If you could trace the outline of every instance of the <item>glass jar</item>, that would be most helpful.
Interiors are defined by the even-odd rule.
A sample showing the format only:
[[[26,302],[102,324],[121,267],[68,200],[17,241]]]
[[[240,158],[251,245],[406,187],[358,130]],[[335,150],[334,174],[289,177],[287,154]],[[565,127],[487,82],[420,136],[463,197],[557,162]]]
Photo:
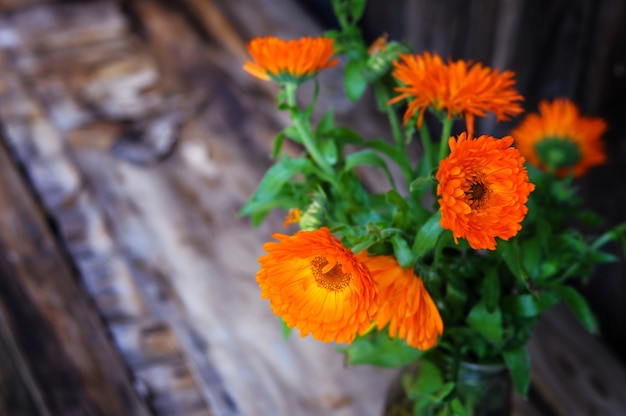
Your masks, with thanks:
[[[467,416],[503,416],[510,415],[512,410],[512,382],[508,370],[504,364],[479,364],[460,361],[455,369],[445,368],[445,375],[456,383],[447,398],[458,398],[461,405],[464,409]],[[416,377],[419,373],[420,367],[418,363],[405,368],[392,383],[388,389],[383,416],[413,416],[416,402],[406,394],[402,381],[408,377]],[[429,407],[421,409],[419,416],[435,415],[445,404],[438,402]]]
[[[467,410],[472,410],[467,416],[503,416],[511,414],[511,406],[512,382],[508,370],[504,364],[497,364],[493,365],[483,364],[477,364],[465,362],[460,362],[457,376],[456,387],[456,392],[458,396],[465,405]]]

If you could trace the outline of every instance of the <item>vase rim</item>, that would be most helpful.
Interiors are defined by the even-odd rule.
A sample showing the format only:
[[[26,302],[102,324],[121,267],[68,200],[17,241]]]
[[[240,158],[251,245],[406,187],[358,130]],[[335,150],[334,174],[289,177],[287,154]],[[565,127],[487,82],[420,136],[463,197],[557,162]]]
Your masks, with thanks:
[[[497,372],[501,371],[506,370],[507,366],[503,363],[499,363],[485,364],[475,363],[464,361],[460,361],[459,364],[460,366],[470,370],[482,371],[491,372]]]

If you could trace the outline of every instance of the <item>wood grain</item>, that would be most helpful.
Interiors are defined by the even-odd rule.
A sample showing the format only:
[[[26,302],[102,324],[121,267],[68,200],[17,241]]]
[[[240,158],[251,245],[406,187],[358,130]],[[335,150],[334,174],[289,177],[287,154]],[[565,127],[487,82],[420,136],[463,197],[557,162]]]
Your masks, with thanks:
[[[185,12],[164,3],[148,0],[133,2],[127,10],[141,24],[146,41],[135,37],[121,11],[108,1],[30,10],[7,17],[7,25],[20,41],[8,46],[0,106],[0,116],[9,128],[7,140],[35,188],[74,261],[87,293],[91,295],[134,378],[136,387],[154,414],[283,415],[301,414],[376,415],[381,407],[385,388],[395,371],[365,367],[345,368],[335,346],[297,337],[284,341],[279,323],[259,294],[254,278],[262,244],[282,221],[277,215],[258,231],[236,215],[271,161],[267,158],[273,136],[285,119],[273,110],[271,92],[241,77],[241,61],[220,50],[222,43],[207,40],[194,31]],[[27,23],[43,13],[48,30],[80,33],[95,14],[101,17],[94,34],[85,33],[83,42],[58,33],[55,41],[43,38],[47,30],[33,31]],[[259,107],[258,97],[268,103]],[[105,59],[97,58],[115,50]]]
[[[535,331],[529,347],[532,359],[533,371],[532,380],[550,407],[560,416],[579,415],[623,415],[626,408],[626,397],[624,393],[626,386],[626,372],[612,352],[597,339],[591,336],[563,304],[554,308],[542,318]]]
[[[135,393],[122,361],[107,335],[107,331],[82,288],[76,281],[76,277],[50,232],[45,216],[31,196],[2,145],[0,152],[0,250],[3,254],[0,258],[0,318],[2,338],[9,356],[3,356],[3,361],[11,357],[15,367],[16,381],[25,383],[21,408],[11,408],[9,414],[15,411],[25,411],[29,414],[60,414],[75,415],[126,414],[148,415],[145,404]],[[12,402],[2,402],[6,409]]]

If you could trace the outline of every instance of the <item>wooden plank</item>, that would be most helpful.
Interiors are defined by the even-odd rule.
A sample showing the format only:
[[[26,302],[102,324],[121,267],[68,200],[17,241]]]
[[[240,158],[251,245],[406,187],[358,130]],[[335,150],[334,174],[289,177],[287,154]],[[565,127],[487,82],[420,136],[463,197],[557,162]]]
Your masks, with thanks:
[[[26,367],[21,359],[21,353],[12,336],[8,331],[6,322],[0,320],[0,354],[3,358],[0,364],[0,414],[4,415],[25,416],[35,416],[47,414],[45,406],[42,402],[37,390],[33,385],[33,381]]]
[[[626,371],[605,345],[588,333],[563,304],[547,312],[538,324],[529,345],[533,366],[532,382],[536,385],[539,392],[556,413],[561,416],[597,414],[615,416],[626,414]]]
[[[153,124],[149,118],[165,101],[163,94],[156,90],[144,90],[158,82],[158,71],[148,52],[127,29],[125,18],[111,2],[96,2],[79,5],[27,10],[5,18],[5,30],[14,32],[18,41],[4,45],[6,53],[0,79],[0,116],[7,127],[7,138],[63,239],[85,286],[108,325],[121,354],[130,368],[135,382],[153,412],[157,414],[212,414],[189,368],[189,361],[170,325],[160,320],[141,290],[131,269],[109,233],[101,208],[96,206],[92,196],[64,143],[66,136],[86,125],[94,126],[99,133],[91,143],[102,145],[97,138],[107,134],[124,137],[139,129],[128,121],[138,119],[147,130],[163,128],[169,121],[159,117]],[[135,154],[130,159],[144,162],[160,155],[149,151]],[[36,18],[46,30],[32,30],[32,20]],[[46,40],[47,30],[57,31],[54,41]],[[126,154],[140,146],[120,146]],[[66,34],[82,35],[82,42]],[[162,141],[155,144],[157,151],[163,150]],[[117,53],[109,54],[112,43]],[[100,19],[96,25],[89,25],[95,19]]]
[[[26,7],[37,4],[46,3],[50,2],[55,0],[0,0],[0,11],[11,11]]]
[[[210,45],[190,26],[187,15],[159,2],[137,1],[135,17],[147,28],[151,49],[134,39],[109,61],[81,60],[82,51],[98,49],[131,35],[120,29],[115,36],[65,48],[62,42],[46,43],[37,39],[9,46],[11,70],[4,74],[6,89],[0,99],[0,115],[9,127],[9,141],[58,228],[87,288],[111,329],[114,338],[147,402],[156,414],[342,414],[377,414],[387,382],[395,371],[363,367],[346,369],[334,346],[296,338],[283,341],[280,326],[259,293],[254,277],[262,244],[281,221],[278,215],[259,231],[235,215],[267,167],[270,142],[282,120],[270,103],[263,108],[237,86],[242,64]],[[68,124],[62,116],[51,117],[58,102],[89,103],[73,108],[87,115]],[[114,112],[116,103],[144,106],[123,116]],[[176,144],[168,150],[159,152],[163,127]],[[118,64],[129,59],[124,50],[143,57],[142,65]],[[125,89],[125,79],[144,81],[143,88]],[[46,45],[40,59],[29,51],[28,45]],[[72,14],[90,13],[88,3]],[[60,56],[60,49],[65,51],[63,64],[51,57]],[[14,18],[8,24],[22,34]],[[24,63],[29,62],[28,71],[17,71]],[[92,94],[94,84],[102,94]],[[157,74],[148,78],[135,73]],[[116,16],[109,10],[102,16]]]
[[[4,146],[0,147],[0,250],[3,254],[0,258],[0,319],[4,341],[15,345],[14,355],[20,371],[33,381],[29,385],[29,393],[37,408],[37,414],[68,414],[118,415],[130,412],[140,415],[148,414],[143,402],[135,393],[124,366],[108,337],[107,332],[75,278],[60,249],[51,235],[43,214],[34,201],[7,154]],[[2,396],[3,406],[14,398]]]

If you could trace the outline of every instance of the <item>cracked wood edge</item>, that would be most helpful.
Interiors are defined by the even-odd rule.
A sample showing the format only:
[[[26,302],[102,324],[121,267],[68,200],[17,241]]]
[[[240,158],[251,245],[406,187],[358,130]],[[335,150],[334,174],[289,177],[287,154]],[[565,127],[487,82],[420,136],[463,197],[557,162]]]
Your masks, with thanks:
[[[15,356],[14,364],[18,366],[38,414],[79,414],[92,415],[149,414],[142,400],[136,395],[123,363],[107,335],[107,331],[90,301],[79,285],[60,248],[50,232],[43,213],[33,198],[2,145],[0,149],[0,209],[2,225],[0,229],[0,243],[2,255],[0,259],[0,311],[3,337]]]

